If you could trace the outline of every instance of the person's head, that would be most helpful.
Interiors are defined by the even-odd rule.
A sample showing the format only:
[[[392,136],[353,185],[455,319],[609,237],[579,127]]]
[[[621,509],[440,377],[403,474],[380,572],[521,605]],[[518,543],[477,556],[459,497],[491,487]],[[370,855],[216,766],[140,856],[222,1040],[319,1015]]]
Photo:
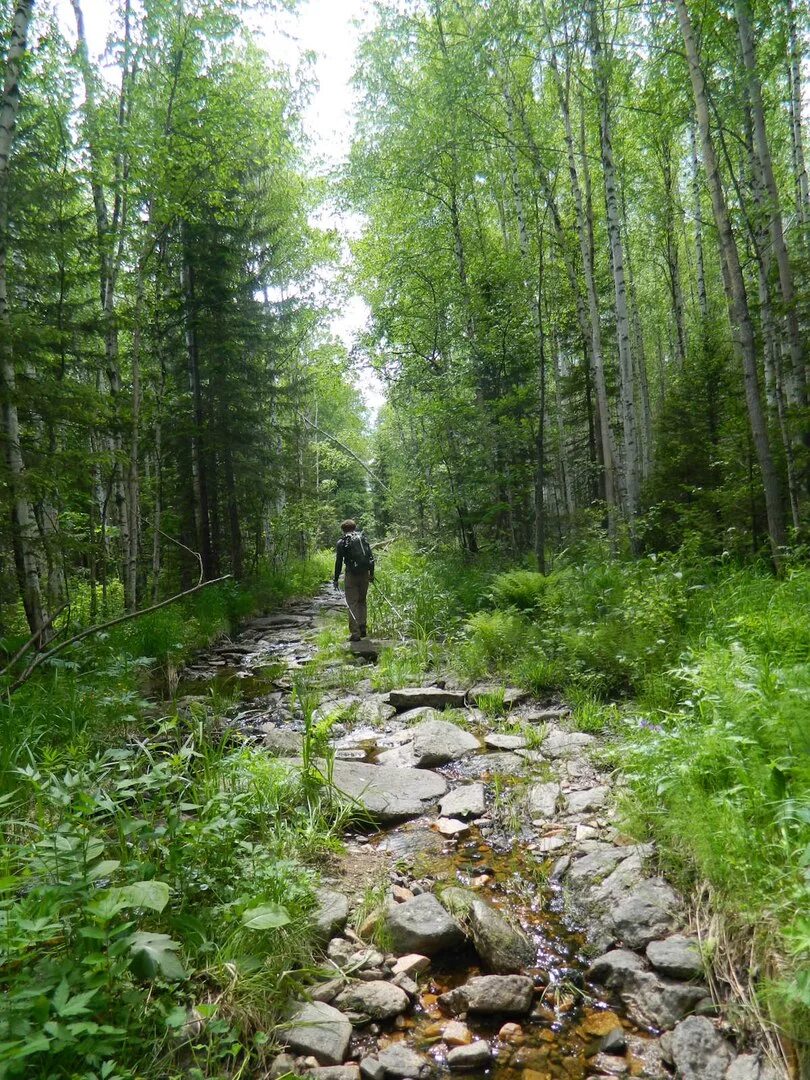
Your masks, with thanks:
[[[345,519],[341,524],[342,533],[346,534],[355,531],[357,527],[356,523],[354,519]]]

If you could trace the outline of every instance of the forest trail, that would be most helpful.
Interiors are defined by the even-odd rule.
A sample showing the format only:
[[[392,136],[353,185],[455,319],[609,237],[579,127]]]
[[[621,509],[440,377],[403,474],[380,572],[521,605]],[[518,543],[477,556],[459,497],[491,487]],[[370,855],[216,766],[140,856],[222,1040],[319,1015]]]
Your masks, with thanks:
[[[213,684],[244,691],[227,720],[293,767],[300,765],[306,727],[295,677],[302,675],[321,699],[310,720],[328,734],[330,782],[359,809],[345,835],[345,851],[322,873],[315,919],[323,938],[323,972],[281,1038],[289,1047],[274,1063],[273,1076],[293,1072],[327,1080],[392,1080],[436,1074],[489,1075],[502,1080],[594,1080],[599,1076],[682,1077],[692,1080],[776,1080],[778,1073],[721,1024],[722,1035],[708,1017],[716,1015],[683,901],[652,866],[653,845],[634,845],[613,823],[617,778],[598,768],[598,738],[568,730],[564,704],[533,701],[520,691],[484,686],[466,687],[426,676],[424,685],[376,693],[371,680],[347,669],[374,663],[374,646],[309,666],[318,655],[318,630],[344,612],[342,598],[327,588],[312,600],[288,602],[281,612],[247,621],[236,639],[218,644],[187,666],[175,691],[179,708],[207,694]]]

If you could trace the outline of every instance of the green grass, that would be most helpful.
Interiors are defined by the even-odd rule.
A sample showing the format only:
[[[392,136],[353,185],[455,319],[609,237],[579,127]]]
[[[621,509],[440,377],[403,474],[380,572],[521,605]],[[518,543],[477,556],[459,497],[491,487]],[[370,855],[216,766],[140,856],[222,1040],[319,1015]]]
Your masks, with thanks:
[[[221,730],[222,695],[176,714],[167,704],[164,716],[147,697],[155,679],[160,683],[190,655],[255,610],[269,610],[287,596],[314,592],[329,574],[328,559],[320,558],[278,574],[265,574],[247,587],[226,583],[83,643],[43,669],[3,704],[0,722],[0,1077],[78,1076],[105,1080],[186,1075],[219,1076],[266,1072],[286,1000],[312,977],[311,914],[318,862],[338,845],[347,810],[332,799],[320,766],[328,725],[313,722],[318,693],[301,678],[295,688],[306,719],[305,766],[298,774]]]
[[[698,557],[693,550],[635,559],[614,557],[607,548],[594,543],[558,558],[547,577],[523,567],[495,572],[491,562],[464,569],[458,590],[454,583],[455,560],[411,555],[401,549],[389,563],[384,580],[405,611],[422,612],[418,629],[442,640],[441,654],[434,652],[430,667],[444,666],[467,679],[515,683],[540,696],[561,692],[572,708],[575,727],[606,736],[610,758],[626,775],[631,786],[623,803],[626,828],[642,838],[655,838],[665,867],[686,893],[707,882],[733,939],[754,943],[764,977],[759,988],[775,1024],[795,1039],[807,1057],[810,1026],[810,740],[810,568],[797,562],[778,580],[764,567]],[[397,650],[397,674],[417,680],[426,663]]]

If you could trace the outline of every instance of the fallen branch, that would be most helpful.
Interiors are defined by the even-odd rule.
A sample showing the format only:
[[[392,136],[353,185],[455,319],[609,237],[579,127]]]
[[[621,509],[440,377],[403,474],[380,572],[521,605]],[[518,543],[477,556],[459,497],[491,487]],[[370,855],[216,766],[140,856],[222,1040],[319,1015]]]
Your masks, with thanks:
[[[36,631],[23,645],[0,672],[0,678],[4,677],[28,651],[34,643],[38,641],[46,630],[49,629],[59,615],[69,606],[69,602],[65,601],[55,613],[48,617],[43,626]]]
[[[175,595],[149,607],[125,614],[103,623],[92,626],[83,630],[44,653],[39,653],[28,667],[9,688],[7,692],[12,693],[25,683],[38,666],[66,648],[98,632],[115,626],[140,616],[151,613],[167,606],[178,600],[190,595],[210,586],[232,578],[233,574],[227,574],[215,579],[199,583],[191,588]]]
[[[390,493],[390,490],[386,484],[376,476],[369,466],[349,447],[330,433],[321,428],[299,411],[298,416],[310,427],[337,445],[351,456],[383,490]]]

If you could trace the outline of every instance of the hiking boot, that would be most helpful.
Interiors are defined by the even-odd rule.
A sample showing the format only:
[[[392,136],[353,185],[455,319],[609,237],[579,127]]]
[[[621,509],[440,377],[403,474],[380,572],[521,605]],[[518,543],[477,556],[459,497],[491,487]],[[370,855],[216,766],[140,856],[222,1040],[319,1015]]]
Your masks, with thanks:
[[[354,633],[349,637],[350,642],[357,642],[361,640],[361,635],[358,633]]]
[[[363,625],[360,629],[360,638],[367,638],[368,636],[367,632],[367,628]]]

